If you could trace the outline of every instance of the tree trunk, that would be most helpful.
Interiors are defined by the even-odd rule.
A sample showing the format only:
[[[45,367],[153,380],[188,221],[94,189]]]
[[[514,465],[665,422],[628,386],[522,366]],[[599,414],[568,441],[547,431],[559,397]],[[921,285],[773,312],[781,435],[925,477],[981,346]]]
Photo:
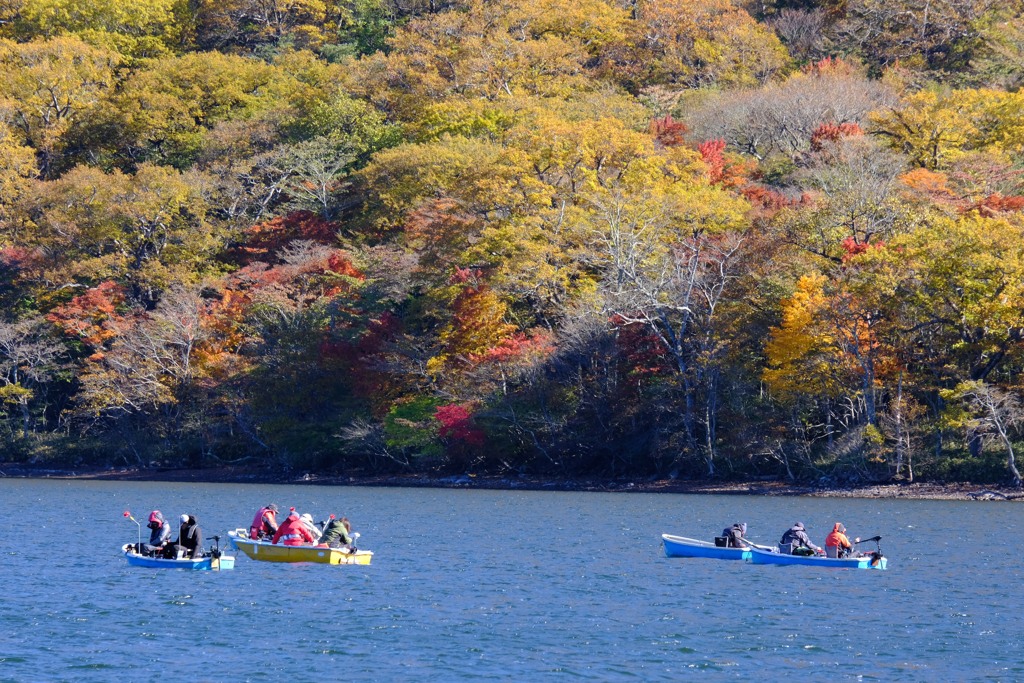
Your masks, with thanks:
[[[26,440],[29,438],[30,428],[30,413],[27,398],[20,398],[19,403],[22,419],[23,436]]]
[[[1013,478],[1013,485],[1019,489],[1022,485],[1022,479],[1019,471],[1016,466],[1014,449],[1004,424],[999,418],[996,409],[991,410],[992,420],[1007,451],[1007,462],[1008,468]]]
[[[905,451],[903,441],[903,435],[904,431],[902,405],[903,374],[901,370],[899,375],[897,387],[897,392],[893,414],[895,424],[896,456],[895,475],[898,479],[902,474],[905,458]]]

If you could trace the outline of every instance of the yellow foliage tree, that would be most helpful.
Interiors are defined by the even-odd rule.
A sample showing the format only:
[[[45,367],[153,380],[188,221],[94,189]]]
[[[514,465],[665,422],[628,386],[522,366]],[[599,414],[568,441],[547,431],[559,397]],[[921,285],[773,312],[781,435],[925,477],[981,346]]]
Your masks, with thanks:
[[[802,396],[815,396],[834,397],[841,393],[845,373],[836,360],[842,353],[830,328],[822,322],[822,313],[830,303],[824,292],[825,276],[819,273],[811,273],[801,277],[797,282],[793,295],[783,302],[781,325],[773,328],[765,347],[767,365],[762,376],[772,393],[782,401],[791,401]]]
[[[789,59],[786,49],[772,31],[757,22],[732,0],[643,0],[636,4],[636,20],[630,24],[630,36],[623,48],[623,55],[616,68],[630,83],[648,86],[659,83],[677,84],[690,87],[762,85],[785,70]]]
[[[930,170],[943,170],[970,151],[985,151],[1014,155],[1024,153],[1024,94],[985,89],[962,89],[942,93],[932,90],[920,91],[907,96],[898,108],[888,111],[874,113],[872,117],[875,132],[887,138],[894,148],[904,153],[917,165]]]
[[[144,164],[135,175],[127,175],[117,171],[108,174],[94,168],[78,167],[57,180],[38,184],[26,201],[36,208],[36,220],[25,232],[25,244],[42,249],[48,256],[47,277],[53,282],[64,284],[112,279],[129,283],[132,294],[144,302],[156,301],[161,291],[171,285],[196,280],[201,272],[211,266],[210,256],[223,246],[222,236],[206,215],[206,204],[198,186],[172,168]]]
[[[48,176],[51,163],[62,147],[65,135],[74,123],[82,120],[97,110],[103,98],[113,85],[120,56],[115,52],[91,46],[74,37],[59,37],[48,40],[37,39],[27,43],[17,43],[0,39],[0,63],[5,75],[0,81],[0,109],[6,111],[6,118],[12,129],[18,131],[23,141],[38,151],[40,172]]]
[[[137,58],[163,56],[191,41],[188,4],[179,0],[21,0],[16,19],[9,24],[11,34],[20,39],[32,37],[53,37],[63,35],[74,35],[91,44],[111,49],[122,54]]]
[[[471,0],[464,6],[418,18],[399,29],[389,43],[389,53],[374,55],[357,63],[350,87],[402,119],[416,120],[424,108],[449,97],[480,98],[490,101],[519,97],[564,98],[595,89],[595,82],[588,70],[607,45],[620,43],[626,34],[626,12],[603,0],[522,0],[512,3],[495,3],[484,0]]]

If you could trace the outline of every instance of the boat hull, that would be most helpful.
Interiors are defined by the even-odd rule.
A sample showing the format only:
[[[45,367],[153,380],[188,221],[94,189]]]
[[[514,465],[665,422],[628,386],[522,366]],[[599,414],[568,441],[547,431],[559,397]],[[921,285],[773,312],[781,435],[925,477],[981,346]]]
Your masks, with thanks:
[[[339,549],[306,545],[302,546],[293,546],[277,545],[264,541],[256,541],[245,537],[244,530],[229,531],[232,545],[253,560],[270,562],[287,563],[309,562],[336,565],[369,565],[373,555],[372,551],[360,550],[351,554]]]
[[[206,557],[195,559],[169,559],[139,555],[130,549],[130,545],[121,548],[129,566],[164,569],[183,569],[205,571],[211,571],[230,570],[234,568],[234,557],[223,553],[218,557]]]
[[[662,535],[666,556],[672,558],[705,558],[731,560],[748,560],[751,555],[750,549],[721,547],[717,546],[710,542],[666,534]]]
[[[861,557],[839,558],[831,558],[816,556],[804,556],[765,552],[757,549],[752,549],[749,560],[754,564],[789,565],[804,565],[831,568],[866,569],[887,570],[887,558],[880,556],[868,555]]]

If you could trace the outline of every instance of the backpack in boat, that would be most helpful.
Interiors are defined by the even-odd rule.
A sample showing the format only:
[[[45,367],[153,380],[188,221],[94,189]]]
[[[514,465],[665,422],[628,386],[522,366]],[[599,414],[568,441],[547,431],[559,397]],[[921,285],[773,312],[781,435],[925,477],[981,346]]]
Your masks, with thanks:
[[[803,556],[813,556],[815,553],[811,548],[807,547],[797,547],[792,549],[792,555]]]

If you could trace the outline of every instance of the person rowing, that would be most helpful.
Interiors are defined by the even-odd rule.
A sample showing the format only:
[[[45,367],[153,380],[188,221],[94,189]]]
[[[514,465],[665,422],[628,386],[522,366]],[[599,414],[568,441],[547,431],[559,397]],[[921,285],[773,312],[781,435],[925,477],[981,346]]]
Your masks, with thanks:
[[[747,524],[738,522],[723,530],[722,534],[727,540],[727,547],[738,548],[749,548],[754,545],[744,537],[747,529]]]

